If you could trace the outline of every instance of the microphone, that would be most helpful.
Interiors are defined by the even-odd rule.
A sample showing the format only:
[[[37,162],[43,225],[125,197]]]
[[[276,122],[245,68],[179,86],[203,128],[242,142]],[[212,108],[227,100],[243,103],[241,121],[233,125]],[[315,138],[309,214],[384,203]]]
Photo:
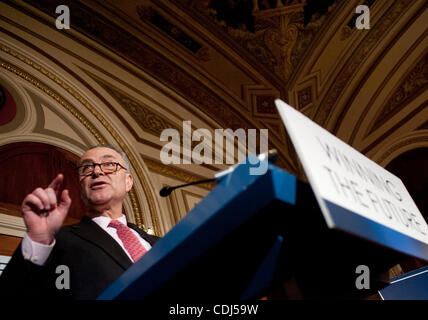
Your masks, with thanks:
[[[218,181],[223,177],[233,172],[235,168],[239,165],[239,163],[232,166],[215,174],[214,173],[214,178],[201,180],[185,184],[174,186],[167,186],[163,187],[160,191],[160,197],[167,197],[176,189],[192,185],[207,183]],[[272,163],[276,162],[277,158],[277,149],[273,149],[265,153],[258,155],[259,160],[262,161],[267,160]]]
[[[186,187],[187,186],[199,184],[213,182],[217,180],[218,179],[213,178],[211,179],[207,179],[196,181],[190,183],[174,186],[167,186],[163,187],[160,191],[160,196],[165,197],[169,196],[173,190],[177,189],[178,188]]]

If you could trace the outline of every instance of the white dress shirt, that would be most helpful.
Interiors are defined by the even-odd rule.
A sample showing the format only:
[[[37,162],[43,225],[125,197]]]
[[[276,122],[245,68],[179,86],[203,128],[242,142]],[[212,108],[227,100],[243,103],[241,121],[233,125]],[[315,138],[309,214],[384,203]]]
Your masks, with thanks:
[[[21,248],[22,253],[25,260],[29,260],[35,264],[40,266],[44,265],[48,258],[56,242],[55,238],[51,245],[46,245],[33,241],[26,233],[22,241]],[[91,219],[113,238],[122,248],[129,258],[133,261],[131,256],[125,248],[122,242],[117,234],[117,229],[112,227],[107,227],[112,219],[108,217],[104,216],[99,216]],[[150,250],[151,246],[148,242],[141,237],[140,234],[131,228],[131,230],[137,237],[146,250]],[[123,215],[116,220],[118,220],[125,225],[127,225],[126,215]]]

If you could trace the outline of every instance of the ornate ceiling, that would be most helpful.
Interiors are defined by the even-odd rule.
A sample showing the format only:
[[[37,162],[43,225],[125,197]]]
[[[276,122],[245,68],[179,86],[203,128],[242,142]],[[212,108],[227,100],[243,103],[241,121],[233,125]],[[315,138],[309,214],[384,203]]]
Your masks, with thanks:
[[[62,1],[71,8],[71,25],[78,30],[155,77],[191,102],[224,128],[269,128],[271,146],[283,150],[285,135],[273,104],[274,98],[281,97],[310,116],[317,122],[368,154],[380,146],[388,133],[396,130],[426,109],[422,103],[410,109],[398,119],[393,117],[410,101],[426,92],[426,59],[424,48],[426,25],[421,22],[426,14],[425,1],[366,1],[371,8],[370,30],[355,29],[355,11],[358,1],[207,1],[177,0],[168,1]],[[53,17],[58,1],[25,1]],[[294,157],[286,150],[281,155],[281,164],[292,171],[297,171]],[[365,95],[368,101],[360,101],[360,96],[366,87],[377,87],[378,94]],[[387,90],[388,100],[376,101],[381,90]],[[382,65],[395,49],[390,65]],[[416,57],[409,47],[419,52]],[[418,123],[423,129],[426,123]]]
[[[1,15],[1,34],[24,46],[26,51],[51,63],[50,74],[60,73],[73,84],[61,83],[62,90],[74,93],[69,105],[80,103],[88,107],[89,113],[77,111],[81,120],[90,123],[93,116],[98,119],[116,140],[131,148],[133,141],[138,144],[136,160],[141,156],[149,170],[169,174],[173,167],[161,169],[158,157],[161,148],[160,133],[168,127],[180,130],[182,121],[191,119],[193,128],[269,129],[269,146],[279,151],[278,165],[302,177],[303,173],[274,106],[274,98],[281,98],[339,137],[383,166],[406,151],[428,146],[427,69],[427,49],[428,15],[426,0],[368,0],[363,2],[370,7],[370,30],[360,30],[355,27],[355,9],[362,1],[231,0],[227,1],[203,0],[153,0],[105,1],[5,0],[2,5],[17,16]],[[175,175],[185,181],[208,176],[223,166],[205,164],[193,169],[194,178],[188,178],[189,170],[177,165]],[[70,7],[71,30],[55,30],[56,8],[60,3]],[[150,209],[156,213],[157,201],[150,186],[146,185],[145,190]],[[98,137],[108,136],[107,132],[87,126]],[[8,46],[2,45],[2,53],[18,58]],[[143,180],[146,169],[142,169],[139,177]],[[21,63],[26,64],[27,56],[22,56]],[[129,133],[126,139],[117,132]],[[29,19],[24,24],[20,15]],[[95,112],[98,102],[100,115]],[[14,66],[5,64],[2,68],[10,68]],[[48,76],[49,82],[56,78]]]

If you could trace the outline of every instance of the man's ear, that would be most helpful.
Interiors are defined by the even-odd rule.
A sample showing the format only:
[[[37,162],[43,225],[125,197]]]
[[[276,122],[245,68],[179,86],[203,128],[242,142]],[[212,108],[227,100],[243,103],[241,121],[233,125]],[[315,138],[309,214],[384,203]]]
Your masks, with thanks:
[[[128,173],[126,177],[126,192],[129,192],[131,189],[133,185],[133,177],[132,175]]]

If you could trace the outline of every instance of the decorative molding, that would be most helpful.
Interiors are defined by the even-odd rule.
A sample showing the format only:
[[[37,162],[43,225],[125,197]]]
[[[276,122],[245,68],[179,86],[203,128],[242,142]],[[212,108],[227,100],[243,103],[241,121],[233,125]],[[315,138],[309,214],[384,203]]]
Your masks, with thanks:
[[[194,182],[200,180],[206,179],[206,177],[201,176],[193,174],[181,169],[179,169],[170,165],[165,165],[159,162],[145,157],[142,154],[141,156],[149,170],[165,176],[173,178],[182,181],[186,183]],[[212,190],[217,184],[213,182],[211,183],[206,183],[198,185],[200,187],[208,190]]]
[[[386,89],[387,84],[391,81],[392,77],[396,75],[401,66],[408,60],[410,55],[414,52],[425,37],[422,35],[417,39],[415,40],[411,46],[406,49],[396,64],[392,68],[378,85],[376,90],[372,95],[368,103],[364,107],[354,125],[348,143],[352,145],[358,136],[365,138],[368,136],[375,116],[372,116],[364,130],[365,131],[359,132],[362,124],[371,109],[382,107],[382,105],[373,106],[381,92]],[[341,114],[336,122],[335,128],[332,132],[337,132],[341,122],[344,118],[352,102],[360,92],[361,89],[375,71],[376,67],[371,67],[365,74],[363,78],[360,82],[360,84],[349,98],[347,103],[344,104],[345,107],[341,110]],[[424,10],[419,10],[417,14],[416,14],[407,22],[406,27],[402,28],[400,31],[377,58],[377,61],[381,61],[386,55],[391,47],[395,45],[400,38],[423,11]],[[401,80],[405,76],[406,72],[401,73]],[[396,83],[401,83],[399,79]],[[392,132],[389,128],[388,132]],[[419,57],[415,60],[418,61]],[[390,92],[391,88],[387,91]],[[394,127],[398,127],[395,124]]]
[[[189,203],[189,201],[188,196],[193,197],[198,199],[198,202],[202,200],[204,197],[204,196],[191,192],[187,190],[182,190],[183,199],[184,205],[185,203],[186,213],[187,213],[191,210],[192,210],[191,206]]]
[[[394,123],[380,136],[375,140],[368,145],[363,148],[360,152],[364,154],[366,154],[372,149],[378,145],[386,140],[389,135],[396,131],[406,123],[407,123],[414,117],[418,114],[426,109],[428,105],[428,101],[426,101],[421,104],[415,108],[398,122]]]
[[[428,130],[428,121],[426,121],[426,122],[421,125],[421,126],[416,129],[418,130]]]
[[[236,109],[196,78],[188,74],[179,66],[165,58],[152,48],[129,32],[105,19],[90,8],[79,2],[70,2],[70,10],[76,13],[71,21],[72,28],[91,38],[117,55],[144,71],[164,85],[170,88],[218,123],[221,127],[235,129],[240,128],[247,129],[260,127],[260,123],[249,114]],[[69,37],[80,44],[88,46],[103,57],[113,60],[127,71],[136,75],[135,71],[131,70],[127,65],[111,56],[107,56],[104,51],[95,46],[84,42],[80,37],[75,37],[70,33]],[[55,18],[54,12],[57,4],[52,0],[40,2],[29,0],[24,1],[30,5]],[[51,24],[50,19],[23,6],[15,3],[7,3],[47,25]],[[286,154],[282,154],[282,142],[272,139],[272,143],[279,152],[279,158],[278,163],[282,163],[284,168],[289,169],[293,167],[289,162]],[[262,72],[268,78],[274,77],[278,83],[277,77],[270,73]],[[65,50],[73,56],[78,57],[66,49],[57,45],[58,50]],[[149,194],[149,206],[153,205]],[[251,55],[250,61],[257,64]],[[172,16],[176,13],[167,10]],[[191,11],[199,16],[196,10]],[[26,32],[31,32],[30,30],[22,29]],[[41,37],[44,41],[50,41]],[[44,51],[38,51],[45,55]],[[271,137],[275,137],[274,131]],[[39,35],[32,33],[35,37]],[[21,26],[16,25],[19,29]],[[242,48],[235,44],[236,47]],[[74,74],[78,79],[78,75]]]
[[[386,167],[391,161],[402,153],[415,148],[428,147],[428,131],[423,131],[413,132],[406,136],[392,143],[389,144],[387,149],[383,151],[377,153],[379,156],[372,157],[374,161],[381,165],[381,166]]]
[[[274,119],[279,122],[280,122],[278,113],[277,112],[274,103],[275,98],[280,98],[280,94],[278,91],[271,88],[268,88],[262,85],[242,85],[241,89],[242,93],[242,98],[244,102],[253,117],[260,118],[270,118]]]
[[[346,25],[342,27],[340,35],[340,40],[344,41],[346,40],[351,36],[353,29],[352,29],[347,25]]]
[[[180,135],[180,139],[183,139],[183,128],[178,126],[167,118],[146,105],[140,102],[116,87],[108,83],[85,69],[80,68],[86,73],[95,81],[115,98],[120,105],[130,114],[132,118],[136,120],[141,129],[159,137],[164,129],[175,129]],[[118,111],[111,106],[112,110],[116,115],[128,129],[137,141],[157,149],[161,150],[162,146],[161,144],[156,144],[148,140],[142,138]],[[216,171],[219,169],[212,165],[203,163],[200,165],[210,170]],[[191,144],[192,149],[200,143],[199,141],[193,141],[192,139]],[[168,111],[171,115],[183,120],[180,116],[172,112]],[[191,114],[193,111],[185,107]],[[192,125],[192,130],[198,129],[193,126]],[[143,93],[136,91],[140,94]]]
[[[168,119],[164,117],[159,113],[153,110],[146,105],[134,99],[130,96],[119,89],[111,85],[92,74],[86,71],[95,81],[114,97],[121,106],[129,113],[132,118],[136,120],[140,127],[144,130],[156,136],[160,137],[163,130],[171,128],[176,129],[179,133],[183,130]]]
[[[297,91],[297,95],[298,107],[300,110],[304,108],[313,102],[312,92],[312,88],[313,87],[309,86]]]
[[[426,53],[416,64],[413,68],[409,70],[402,81],[391,95],[389,99],[374,119],[367,134],[367,136],[389,120],[416,96],[417,96],[422,92],[428,89],[428,53]]]
[[[184,31],[180,28],[164,17],[152,7],[141,5],[136,6],[136,11],[141,21],[145,23],[150,23],[158,29],[185,48],[197,59],[203,61],[210,61],[209,49],[201,44],[190,36]]]
[[[3,234],[11,236],[23,237],[24,236],[26,231],[26,227],[24,221],[22,217],[18,217],[6,214],[0,213],[0,234]]]
[[[238,128],[248,128],[252,127],[251,122],[245,115],[232,108],[221,98],[199,80],[187,73],[181,68],[155,51],[145,43],[128,32],[112,23],[99,14],[95,14],[92,10],[80,2],[70,2],[70,11],[74,12],[71,22],[73,27],[89,37],[96,40],[108,49],[131,62],[181,95],[186,99],[198,107],[209,116],[217,120],[223,126],[234,130]],[[42,2],[30,0],[25,1],[49,15],[54,16],[55,9],[57,5],[57,1],[47,0]]]
[[[331,111],[348,84],[360,66],[365,60],[379,40],[383,38],[388,29],[395,24],[399,17],[414,0],[400,0],[395,2],[391,9],[386,12],[370,30],[370,31],[346,63],[334,81],[324,97],[318,106],[314,117],[314,121],[323,126],[328,120],[331,115]]]
[[[247,18],[246,23],[242,21],[229,25],[227,21],[217,19],[219,13],[210,5],[210,1],[185,2],[181,1],[175,1],[188,8],[195,9],[205,17],[210,20],[220,29],[228,35],[266,68],[280,79],[283,85],[287,82],[304,53],[332,9],[336,5],[335,1],[323,12],[318,12],[311,17],[309,22],[305,20],[304,7],[308,4],[304,1],[277,1],[275,6],[271,7],[272,3],[265,1],[261,5],[267,8],[259,9],[258,1],[253,1],[253,9],[250,17],[246,15],[250,12],[237,12],[237,8],[243,9],[250,4],[244,2],[221,5],[228,7],[228,16],[235,14],[238,20]]]
[[[259,25],[269,26],[263,32],[263,40],[265,45],[273,56],[275,62],[272,70],[286,82],[287,82],[294,68],[292,61],[292,53],[298,37],[299,31],[298,23],[294,20],[296,16],[300,17],[300,21],[303,17],[303,8],[304,4],[298,4],[290,6],[284,7],[280,9],[274,9],[268,14],[266,12],[271,10],[262,11],[254,16]]]
[[[274,102],[277,97],[275,95],[267,94],[265,95],[259,95],[255,96],[256,102],[255,100],[255,105],[253,105],[253,112],[254,114],[262,117],[264,116],[268,116],[278,118],[278,115]]]
[[[95,127],[90,124],[89,120],[70,103],[56,92],[41,81],[33,77],[33,76],[10,63],[0,59],[0,66],[13,73],[27,81],[55,100],[64,107],[80,121],[92,135],[96,138],[99,143],[105,143],[105,139],[99,131]],[[20,60],[45,75],[68,91],[74,91],[60,79],[53,74],[36,63],[0,43],[0,50]],[[84,99],[79,95],[80,100]]]
[[[346,25],[342,27],[341,31],[340,40],[344,41],[345,40],[349,38],[352,33],[352,31],[356,29],[355,27],[357,18],[360,15],[354,11],[352,16],[348,21]],[[374,3],[377,0],[366,0],[361,4],[368,6],[371,10],[371,7]]]
[[[96,109],[84,98],[77,92],[55,75],[30,59],[0,43],[0,50],[20,60],[41,73],[59,85],[87,108],[102,124],[110,133],[117,142],[121,148],[127,155],[137,174],[142,185],[147,198],[155,234],[160,234],[160,227],[158,218],[156,216],[155,201],[146,180],[140,167],[135,165],[137,162],[126,145],[121,137]],[[30,83],[58,102],[61,105],[82,123],[87,130],[95,137],[98,143],[102,144],[107,142],[100,132],[92,125],[90,121],[69,102],[55,91],[42,82],[34,78],[32,75],[9,63],[0,59],[0,65],[5,69],[17,75]],[[132,189],[128,194],[130,199],[136,220],[136,224],[140,227],[145,228],[142,222],[142,212],[135,189]]]
[[[178,203],[177,192],[173,192],[170,196],[168,196],[165,200],[169,208],[170,216],[172,218],[173,222],[173,226],[177,223],[179,222],[182,217],[180,213],[180,211]],[[165,187],[167,185],[162,185],[162,187]]]

